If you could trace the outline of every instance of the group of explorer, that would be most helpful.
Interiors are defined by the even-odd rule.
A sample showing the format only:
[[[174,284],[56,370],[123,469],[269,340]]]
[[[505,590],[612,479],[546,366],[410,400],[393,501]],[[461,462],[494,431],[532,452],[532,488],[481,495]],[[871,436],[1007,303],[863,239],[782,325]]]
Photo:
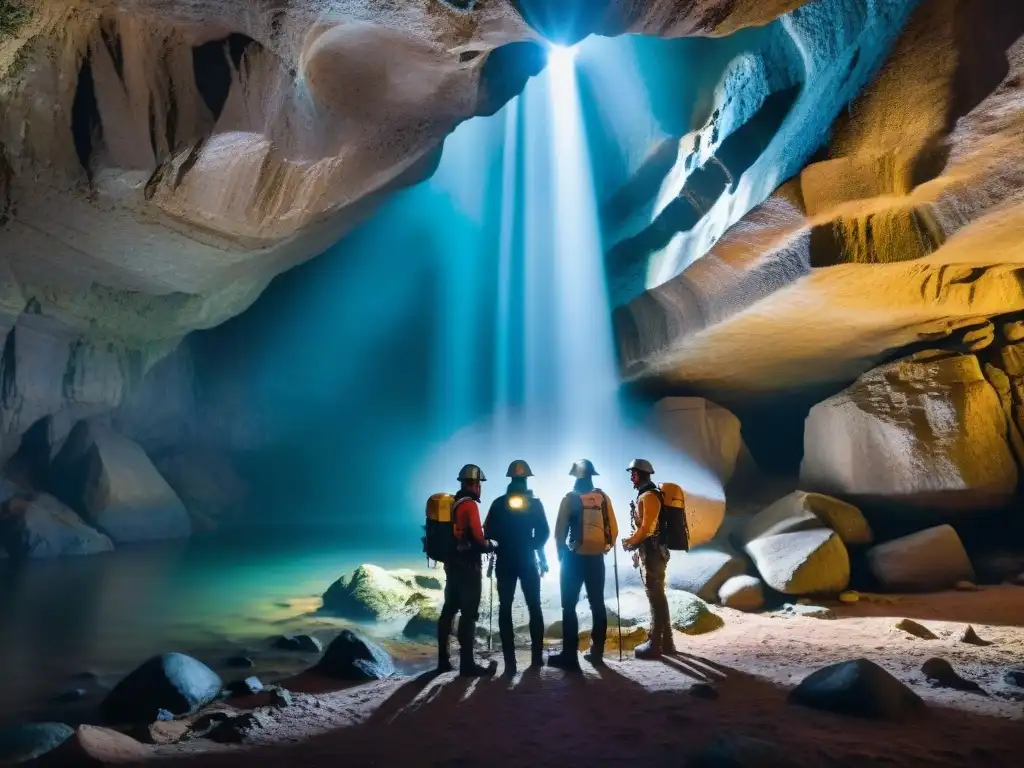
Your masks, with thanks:
[[[499,600],[499,632],[507,677],[516,673],[512,608],[517,582],[521,587],[528,608],[533,668],[543,666],[544,624],[541,607],[541,577],[548,569],[543,550],[551,533],[542,502],[528,489],[527,478],[534,476],[525,460],[512,461],[506,474],[510,480],[506,493],[494,500],[482,525],[479,506],[485,474],[476,464],[465,465],[458,474],[460,489],[455,495],[436,494],[427,502],[425,548],[428,559],[443,562],[446,576],[444,603],[438,623],[438,672],[452,671],[448,644],[455,616],[459,613],[460,674],[471,677],[494,674],[498,665],[481,666],[474,660],[474,638],[481,603],[483,556],[491,553]],[[563,651],[548,658],[549,666],[580,673],[577,605],[584,586],[593,618],[590,649],[583,657],[593,665],[602,665],[608,624],[605,603],[605,555],[613,550],[619,531],[611,499],[592,480],[598,474],[591,461],[584,459],[574,462],[569,474],[576,479],[573,489],[561,501],[554,530],[559,561],[563,633]],[[660,488],[650,479],[655,472],[649,460],[635,459],[627,467],[638,498],[630,504],[633,533],[622,541],[622,550],[633,553],[633,565],[641,569],[652,618],[648,642],[634,649],[637,659],[654,659],[675,650],[665,586],[670,550],[687,548],[681,489],[669,483]],[[676,491],[666,507],[666,493],[669,488]]]

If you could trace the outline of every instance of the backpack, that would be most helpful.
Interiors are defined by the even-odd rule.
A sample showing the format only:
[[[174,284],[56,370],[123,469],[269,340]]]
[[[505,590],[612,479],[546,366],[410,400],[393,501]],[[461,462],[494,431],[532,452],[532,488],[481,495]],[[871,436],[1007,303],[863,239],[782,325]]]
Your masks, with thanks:
[[[569,524],[569,549],[579,555],[603,555],[612,542],[606,499],[602,491],[596,489],[586,493],[570,493],[574,498],[574,507]]]
[[[423,550],[428,560],[437,563],[448,563],[457,550],[458,541],[455,534],[455,509],[459,505],[452,494],[438,493],[429,497],[426,503],[424,534],[421,540],[423,544]]]
[[[658,535],[667,548],[672,551],[689,551],[689,534],[685,509],[685,498],[681,487],[673,483],[661,483],[656,492],[661,502],[661,510],[659,518],[659,530]]]

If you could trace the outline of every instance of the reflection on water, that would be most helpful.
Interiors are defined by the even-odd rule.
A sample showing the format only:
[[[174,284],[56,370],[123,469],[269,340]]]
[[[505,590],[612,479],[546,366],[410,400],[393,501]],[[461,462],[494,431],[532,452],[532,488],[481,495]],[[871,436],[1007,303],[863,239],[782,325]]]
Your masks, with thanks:
[[[321,533],[211,539],[131,548],[111,554],[32,563],[20,568],[0,560],[0,645],[4,682],[0,690],[0,719],[35,708],[71,686],[73,677],[89,671],[112,682],[155,653],[207,648],[262,647],[268,636],[325,623],[302,616],[320,605],[318,598],[334,580],[364,561],[388,567],[416,566],[416,553],[346,549],[344,532]]]

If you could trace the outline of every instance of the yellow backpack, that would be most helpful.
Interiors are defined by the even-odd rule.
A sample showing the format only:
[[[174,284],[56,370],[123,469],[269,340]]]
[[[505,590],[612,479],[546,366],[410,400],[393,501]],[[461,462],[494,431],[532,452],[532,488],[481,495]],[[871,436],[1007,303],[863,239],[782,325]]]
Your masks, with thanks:
[[[685,507],[685,496],[681,487],[673,483],[666,482],[659,485],[659,495],[662,502],[659,524],[659,535],[668,549],[678,551],[687,551],[690,545],[688,528]]]
[[[443,563],[447,562],[457,549],[457,543],[454,527],[454,517],[455,499],[453,495],[444,493],[430,495],[427,501],[425,513],[425,534],[422,538],[423,550],[428,560]]]
[[[570,517],[569,532],[569,547],[571,551],[583,555],[603,555],[608,547],[612,546],[611,531],[607,511],[607,505],[604,493],[598,489],[582,494],[573,492],[568,495],[572,497],[573,511]]]

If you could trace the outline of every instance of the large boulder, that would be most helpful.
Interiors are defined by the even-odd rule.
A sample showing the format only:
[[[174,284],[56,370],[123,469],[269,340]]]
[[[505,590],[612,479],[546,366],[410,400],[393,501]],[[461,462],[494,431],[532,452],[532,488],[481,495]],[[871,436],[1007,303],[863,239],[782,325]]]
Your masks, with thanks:
[[[196,659],[180,653],[167,653],[148,660],[122,680],[108,695],[100,707],[107,722],[148,724],[156,720],[158,711],[164,709],[174,715],[192,714],[217,697],[223,687],[222,679],[211,669]]]
[[[732,477],[736,469],[738,459],[746,450],[741,433],[741,424],[738,418],[725,408],[700,397],[670,397],[659,400],[654,409],[654,419],[659,429],[670,443],[699,465],[710,469],[724,486]]]
[[[827,666],[809,675],[790,694],[790,700],[795,703],[814,708],[859,717],[897,720],[922,710],[924,705],[921,699],[909,688],[875,663],[864,659],[858,659]]]
[[[74,512],[48,493],[33,498],[16,497],[8,502],[0,519],[0,538],[12,556],[22,558],[46,558],[70,555],[86,555],[112,551],[114,547],[109,537],[90,527]]]
[[[740,542],[755,564],[764,582],[773,589],[784,594],[794,595],[841,592],[848,586],[850,578],[850,564],[848,552],[839,535],[823,524],[819,517],[812,512],[797,494],[791,494],[750,519],[739,535]]]
[[[333,583],[323,595],[323,610],[357,620],[389,620],[413,613],[419,608],[417,601],[411,601],[415,591],[408,581],[399,578],[380,567],[370,564],[362,564],[349,576],[343,576]]]
[[[90,523],[108,535],[116,544],[186,537],[191,533],[190,519],[182,503],[168,484],[160,475],[142,449],[135,443],[103,427],[82,421],[74,427],[54,460],[50,473],[52,490],[55,496],[74,509]]]
[[[31,724],[15,725],[0,729],[0,764],[15,764],[30,761],[56,748],[75,733],[72,728],[62,723],[29,723]]]
[[[695,548],[683,553],[674,553],[669,563],[668,578],[668,586],[694,594],[707,602],[716,602],[719,589],[725,581],[746,571],[747,565],[744,559],[733,552],[727,546],[713,544]]]
[[[934,520],[937,510],[948,513],[1003,506],[1013,498],[1019,474],[1008,441],[1008,423],[997,392],[985,378],[975,355],[926,351],[869,371],[845,391],[813,407],[806,420],[801,478],[803,487],[898,508],[922,521]]]
[[[89,725],[80,725],[71,736],[54,749],[43,754],[38,761],[39,768],[63,768],[77,766],[99,766],[134,763],[138,764],[146,761],[153,756],[151,749],[130,736],[111,729]]]
[[[822,494],[805,492],[797,490],[779,499],[761,512],[748,525],[744,534],[747,540],[765,535],[820,527],[819,523],[835,531],[846,545],[863,545],[872,543],[873,534],[867,521],[857,507],[845,502]]]
[[[672,625],[675,629],[688,635],[696,635],[708,633],[724,626],[724,621],[719,615],[710,610],[707,604],[698,597],[690,593],[678,590],[667,590],[667,595]]]
[[[343,630],[330,644],[319,662],[314,668],[317,673],[332,678],[356,681],[382,679],[393,675],[395,671],[392,659],[382,648],[368,640],[348,630]]]
[[[974,570],[966,551],[956,531],[950,525],[941,525],[875,546],[868,551],[867,558],[872,573],[884,588],[894,591],[925,591],[952,588],[961,580],[974,581]]]

